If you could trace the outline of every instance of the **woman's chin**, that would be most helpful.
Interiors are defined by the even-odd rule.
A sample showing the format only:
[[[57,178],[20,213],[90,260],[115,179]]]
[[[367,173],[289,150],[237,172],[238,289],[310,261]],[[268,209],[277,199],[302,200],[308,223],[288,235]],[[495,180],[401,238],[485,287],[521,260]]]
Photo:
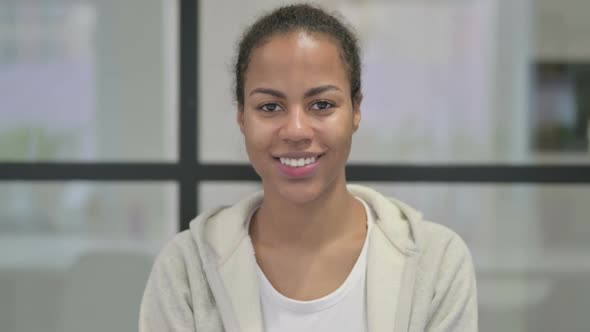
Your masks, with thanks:
[[[293,184],[288,187],[279,188],[279,193],[282,198],[286,201],[299,205],[303,205],[314,201],[320,197],[322,192],[321,188],[317,186],[312,184],[304,185]]]

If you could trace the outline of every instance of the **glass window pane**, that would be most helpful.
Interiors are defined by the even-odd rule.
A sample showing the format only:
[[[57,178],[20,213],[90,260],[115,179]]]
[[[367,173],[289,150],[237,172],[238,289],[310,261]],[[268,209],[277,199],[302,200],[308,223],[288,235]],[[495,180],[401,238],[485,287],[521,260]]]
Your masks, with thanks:
[[[584,110],[575,120],[575,143],[578,148],[551,153],[536,148],[536,122],[539,117],[537,83],[531,64],[535,63],[534,35],[548,29],[537,31],[535,11],[530,1],[491,0],[471,1],[365,1],[361,2],[324,0],[319,3],[340,12],[355,28],[360,38],[363,66],[363,119],[354,139],[350,159],[351,163],[589,163],[587,120]],[[234,47],[244,27],[264,11],[277,6],[277,2],[261,0],[245,3],[207,0],[202,2],[200,28],[200,73],[201,77],[200,106],[200,147],[202,161],[211,162],[248,162],[240,133],[235,122],[236,107],[232,102],[232,77],[230,68],[235,52]],[[585,37],[590,31],[586,23],[579,26]],[[568,1],[569,11],[575,11],[577,1]],[[560,107],[566,107],[567,100],[558,102]],[[227,12],[229,5],[237,10]]]
[[[149,183],[101,183],[76,181],[65,183],[46,182],[38,183],[22,182],[0,183],[0,314],[1,330],[8,332],[41,331],[137,331],[137,318],[141,296],[154,256],[165,242],[169,240],[178,229],[177,186],[171,182]]]
[[[262,185],[258,182],[233,182],[229,181],[225,182],[207,181],[203,181],[198,185],[199,201],[199,211],[205,211],[217,207],[226,205],[230,205],[235,203],[246,196],[257,191],[262,190]]]
[[[156,0],[108,1],[80,1],[18,2],[0,0],[0,123],[0,161],[72,160],[76,161],[145,160],[176,160],[177,92],[176,2]],[[140,7],[142,15],[136,15]]]
[[[224,0],[220,1],[206,0],[199,2],[200,11],[199,16],[199,78],[200,82],[199,89],[199,146],[200,160],[207,162],[242,163],[249,161],[242,140],[236,121],[236,107],[233,101],[233,78],[231,66],[233,59],[238,36],[250,21],[259,14],[264,5],[271,6],[278,5],[282,1],[253,1],[249,2]]]

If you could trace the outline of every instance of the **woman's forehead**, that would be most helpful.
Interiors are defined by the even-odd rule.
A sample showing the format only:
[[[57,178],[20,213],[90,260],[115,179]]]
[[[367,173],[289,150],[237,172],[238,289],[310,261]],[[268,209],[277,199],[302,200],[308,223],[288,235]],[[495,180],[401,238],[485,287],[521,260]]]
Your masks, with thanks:
[[[261,81],[268,82],[283,82],[291,80],[300,81],[313,81],[320,80],[324,82],[328,81],[332,84],[347,85],[348,81],[346,67],[340,55],[340,48],[330,37],[304,32],[295,32],[287,34],[281,34],[274,36],[261,46],[253,50],[245,77],[245,86],[251,85]]]

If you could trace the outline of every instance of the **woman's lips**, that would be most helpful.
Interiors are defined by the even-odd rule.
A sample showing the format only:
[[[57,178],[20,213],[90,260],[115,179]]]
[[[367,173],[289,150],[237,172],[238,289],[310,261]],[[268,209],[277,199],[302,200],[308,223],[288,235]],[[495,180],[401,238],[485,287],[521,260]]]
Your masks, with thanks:
[[[281,173],[287,177],[293,179],[298,179],[305,178],[309,177],[314,174],[318,167],[321,160],[323,154],[318,156],[314,162],[307,165],[294,167],[281,163],[280,158],[274,158],[278,168]]]

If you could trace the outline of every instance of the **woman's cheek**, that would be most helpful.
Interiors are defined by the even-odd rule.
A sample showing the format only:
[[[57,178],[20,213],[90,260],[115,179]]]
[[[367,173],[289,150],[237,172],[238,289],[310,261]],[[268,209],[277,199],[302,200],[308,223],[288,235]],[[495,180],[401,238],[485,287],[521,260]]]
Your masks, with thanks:
[[[247,138],[247,144],[249,145],[249,149],[251,153],[255,153],[259,154],[267,150],[270,145],[270,138],[263,132],[262,128],[256,128],[255,130],[251,130]]]

